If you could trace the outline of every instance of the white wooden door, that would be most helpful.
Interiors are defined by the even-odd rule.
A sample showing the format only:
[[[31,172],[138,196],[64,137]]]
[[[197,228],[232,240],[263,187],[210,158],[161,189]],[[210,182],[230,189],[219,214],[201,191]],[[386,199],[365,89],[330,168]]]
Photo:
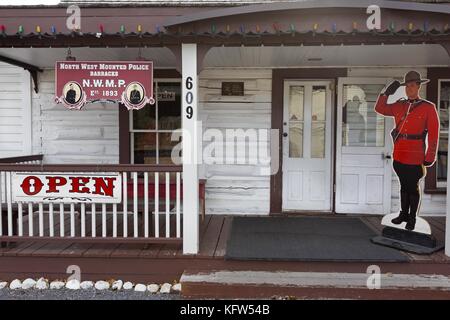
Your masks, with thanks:
[[[283,211],[298,210],[331,211],[331,161],[332,149],[331,136],[332,130],[331,81],[285,81],[284,88],[283,153]]]
[[[392,168],[391,162],[392,142],[389,133],[392,128],[392,119],[378,115],[374,110],[374,105],[379,94],[390,79],[386,78],[341,78],[338,82],[338,90],[336,146],[336,184],[335,209],[337,213],[352,213],[385,214],[390,213],[391,201],[391,190]],[[390,96],[390,101],[397,98]]]

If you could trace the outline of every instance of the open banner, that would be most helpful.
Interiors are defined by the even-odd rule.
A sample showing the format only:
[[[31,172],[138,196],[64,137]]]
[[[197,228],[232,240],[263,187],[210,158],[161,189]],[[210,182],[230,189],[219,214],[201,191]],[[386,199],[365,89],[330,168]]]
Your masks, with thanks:
[[[122,178],[120,173],[97,174],[75,173],[68,174],[42,173],[37,174],[33,173],[19,172],[12,172],[12,197],[14,202],[75,203],[120,203],[122,199]]]
[[[153,95],[153,62],[149,61],[123,61],[119,62],[103,61],[57,61],[55,67],[55,102],[64,104],[67,108],[80,110],[87,102],[118,102],[123,104],[130,110],[137,110],[142,108],[147,104],[154,104],[155,102]]]

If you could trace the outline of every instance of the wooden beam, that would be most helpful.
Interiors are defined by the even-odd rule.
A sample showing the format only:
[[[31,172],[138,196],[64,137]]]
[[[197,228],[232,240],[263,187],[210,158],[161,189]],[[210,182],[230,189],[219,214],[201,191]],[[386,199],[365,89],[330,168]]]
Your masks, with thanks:
[[[0,61],[3,62],[19,67],[21,67],[29,72],[33,80],[35,93],[38,93],[38,72],[43,72],[43,70],[42,69],[38,67],[18,60],[14,59],[1,55],[0,56]]]

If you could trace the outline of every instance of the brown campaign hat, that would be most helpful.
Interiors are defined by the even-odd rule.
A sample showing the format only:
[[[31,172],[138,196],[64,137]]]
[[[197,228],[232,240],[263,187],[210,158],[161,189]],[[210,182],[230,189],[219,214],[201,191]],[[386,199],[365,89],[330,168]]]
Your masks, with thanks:
[[[405,83],[412,82],[423,83],[427,83],[431,80],[427,79],[422,79],[420,73],[419,73],[415,71],[410,71],[405,75],[404,80],[404,82],[399,85],[403,86],[407,84]]]

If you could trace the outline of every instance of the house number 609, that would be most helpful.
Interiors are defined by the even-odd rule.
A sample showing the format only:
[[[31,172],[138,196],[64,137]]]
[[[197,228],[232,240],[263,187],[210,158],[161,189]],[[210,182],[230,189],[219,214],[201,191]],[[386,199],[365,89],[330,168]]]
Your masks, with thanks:
[[[193,101],[193,95],[192,91],[187,91],[185,98],[186,102],[188,105],[186,108],[186,117],[189,119],[191,119],[193,115],[193,109],[191,105]],[[187,90],[192,90],[193,86],[192,79],[192,77],[188,77],[187,76],[185,85]]]

